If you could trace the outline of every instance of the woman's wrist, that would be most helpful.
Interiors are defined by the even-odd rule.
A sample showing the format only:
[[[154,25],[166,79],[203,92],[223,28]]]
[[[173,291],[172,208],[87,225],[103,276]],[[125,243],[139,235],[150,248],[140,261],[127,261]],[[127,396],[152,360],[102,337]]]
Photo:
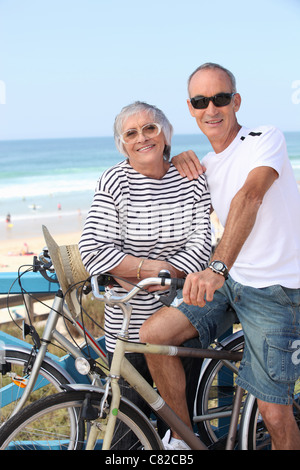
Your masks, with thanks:
[[[136,276],[139,281],[141,278],[141,272],[142,266],[145,260],[143,259],[142,259],[139,264],[137,270],[137,274]]]
[[[142,259],[138,266],[137,273],[138,275],[139,273],[139,278],[137,275],[137,279],[144,279],[148,277],[157,277],[160,271],[163,270],[168,270],[172,273],[174,269],[169,263],[165,261],[158,260]]]

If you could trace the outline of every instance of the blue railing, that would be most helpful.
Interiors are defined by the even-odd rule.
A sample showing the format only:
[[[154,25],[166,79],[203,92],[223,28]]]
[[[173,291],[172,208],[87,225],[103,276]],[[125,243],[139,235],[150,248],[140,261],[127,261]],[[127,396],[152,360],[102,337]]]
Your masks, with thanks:
[[[26,272],[21,278],[22,286],[26,292],[29,292],[33,294],[44,293],[56,293],[59,287],[59,284],[52,282],[48,281],[38,272]],[[15,272],[5,272],[0,274],[0,295],[11,293],[9,294],[19,294],[23,292],[17,280],[19,274]]]

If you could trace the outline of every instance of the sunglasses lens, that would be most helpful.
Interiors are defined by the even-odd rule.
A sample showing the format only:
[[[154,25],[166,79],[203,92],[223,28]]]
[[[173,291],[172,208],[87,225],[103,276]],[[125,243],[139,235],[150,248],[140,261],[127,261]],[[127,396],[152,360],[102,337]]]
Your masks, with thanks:
[[[136,129],[129,129],[129,130],[123,133],[122,135],[124,142],[129,143],[133,142],[137,139],[138,135],[138,133]]]
[[[203,109],[207,108],[209,103],[209,99],[205,97],[194,97],[196,98],[191,98],[191,101],[190,99],[192,106],[196,109]]]
[[[139,134],[141,133],[143,134],[145,138],[151,138],[155,137],[160,133],[161,129],[162,128],[158,125],[160,124],[153,123],[149,123],[142,127],[142,128],[140,132],[136,129],[130,129],[125,132],[122,134],[122,138],[123,142],[132,144],[133,143],[137,142],[139,138]]]
[[[147,138],[151,138],[156,136],[159,134],[160,130],[157,124],[155,123],[151,123],[144,126],[143,125],[142,131],[143,135]]]
[[[195,109],[206,109],[208,106],[210,101],[212,101],[214,105],[214,106],[219,107],[227,106],[230,102],[233,95],[234,94],[228,93],[220,93],[212,97],[204,97],[202,96],[191,98],[190,101],[192,105]]]
[[[221,94],[217,94],[213,99],[213,102],[216,107],[221,107],[226,106],[230,103],[232,95],[233,94],[227,93],[219,93]]]

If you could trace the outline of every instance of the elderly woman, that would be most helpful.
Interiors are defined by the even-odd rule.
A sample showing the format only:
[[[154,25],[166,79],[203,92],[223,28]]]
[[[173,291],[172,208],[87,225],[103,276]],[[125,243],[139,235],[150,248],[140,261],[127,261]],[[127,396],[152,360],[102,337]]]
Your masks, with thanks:
[[[123,293],[132,286],[126,285],[126,281],[136,283],[141,279],[158,275],[159,271],[163,269],[169,270],[172,277],[184,277],[189,273],[205,269],[211,252],[210,209],[210,198],[204,174],[192,181],[182,177],[169,161],[171,147],[172,127],[165,115],[157,107],[141,102],[136,102],[123,108],[115,120],[114,133],[116,147],[127,158],[103,173],[98,183],[91,208],[88,215],[79,245],[83,262],[89,274],[108,273],[115,275],[120,286],[114,286],[115,291]],[[148,292],[141,292],[131,301],[133,308],[129,332],[131,341],[139,341],[139,330],[144,321],[163,305]],[[109,355],[114,351],[116,335],[122,326],[122,314],[118,307],[105,306],[105,329],[106,345]],[[130,354],[126,355],[146,378],[149,373],[143,355]],[[159,290],[158,285],[152,290]]]

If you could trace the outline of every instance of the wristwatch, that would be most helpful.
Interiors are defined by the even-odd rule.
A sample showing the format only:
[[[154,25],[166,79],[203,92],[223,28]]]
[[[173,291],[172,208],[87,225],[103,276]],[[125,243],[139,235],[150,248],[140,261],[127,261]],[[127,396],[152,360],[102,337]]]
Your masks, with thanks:
[[[209,266],[210,269],[216,273],[220,274],[221,275],[225,278],[225,281],[228,277],[228,269],[226,265],[221,261],[215,260],[214,262],[213,260]]]

